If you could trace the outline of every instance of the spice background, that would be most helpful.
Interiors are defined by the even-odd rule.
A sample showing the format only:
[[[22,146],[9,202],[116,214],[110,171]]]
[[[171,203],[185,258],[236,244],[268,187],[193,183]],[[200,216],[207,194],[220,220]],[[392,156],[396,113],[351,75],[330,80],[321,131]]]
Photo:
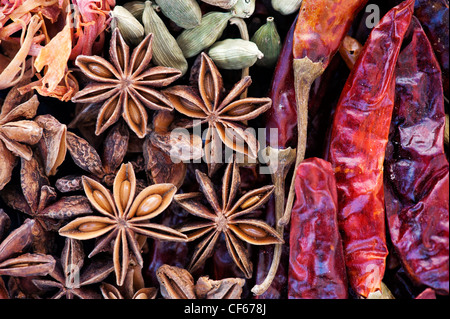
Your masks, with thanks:
[[[110,14],[115,6],[127,6],[128,0],[76,1],[0,0],[0,186],[0,299],[98,298],[107,299],[278,299],[299,298],[448,299],[448,161],[449,157],[448,138],[448,0],[362,1],[359,9],[353,8],[347,29],[322,73],[312,83],[308,96],[304,163],[294,172],[295,153],[285,154],[285,186],[279,191],[280,181],[269,174],[261,174],[259,165],[215,162],[215,156],[222,156],[222,144],[252,159],[274,140],[267,139],[267,145],[259,145],[254,137],[241,133],[244,128],[277,128],[277,151],[297,148],[297,115],[292,61],[301,51],[294,40],[300,7],[285,15],[274,9],[282,0],[236,0],[244,7],[226,7],[234,1],[194,1],[202,11],[189,10],[183,22],[193,23],[209,12],[218,12],[214,25],[224,33],[209,36],[184,34],[179,46],[171,39],[162,44],[167,31],[177,40],[187,26],[180,27],[179,17],[161,13],[165,6],[180,6],[191,1],[154,0],[157,10],[141,1],[138,7],[139,25],[121,22],[125,13]],[[351,246],[348,239],[361,225],[342,222],[339,212],[345,201],[342,194],[351,194],[352,200],[366,189],[355,186],[365,183],[336,171],[339,156],[349,159],[352,148],[336,147],[336,143],[353,143],[352,133],[366,146],[361,153],[372,155],[371,135],[363,135],[365,122],[357,124],[346,116],[346,101],[343,92],[358,92],[356,99],[368,97],[346,80],[360,76],[376,101],[385,86],[391,89],[385,113],[377,113],[371,124],[385,140],[375,157],[383,169],[377,178],[382,214],[378,229],[370,228],[385,245],[386,251],[368,245],[384,263],[381,291],[369,291],[362,278],[353,276],[356,261],[345,259],[345,248]],[[388,28],[380,30],[387,40],[364,47],[377,24],[396,6],[415,7],[410,17],[396,17],[404,33],[393,43]],[[296,183],[291,222],[285,226],[277,224],[279,198],[287,199],[291,178]],[[176,127],[195,130],[192,119],[202,120],[202,129],[208,129],[209,142],[188,134],[174,140],[169,133]],[[245,44],[235,59],[225,39],[261,40],[256,47]],[[27,70],[21,82],[13,83],[21,72],[5,72],[7,65],[22,53],[21,66]],[[274,40],[273,29],[266,27],[265,32],[272,41],[251,38],[266,22],[272,16],[278,37]],[[27,26],[22,42],[34,38],[27,54],[19,51],[22,26],[16,18],[22,16]],[[166,29],[149,32],[143,15],[147,12],[153,27],[162,21]],[[191,150],[179,158],[187,163],[173,163],[169,154],[174,150]],[[244,147],[234,144],[225,129],[233,130]],[[95,22],[68,27],[70,19]],[[309,57],[321,56],[313,42]],[[265,282],[262,294],[255,295],[254,287]],[[80,15],[70,16],[63,8],[74,8]],[[199,161],[203,152],[208,152],[210,163]],[[409,140],[401,139],[407,129],[414,131]],[[261,51],[273,60],[261,63]],[[26,79],[32,64],[36,69],[33,77]],[[428,263],[425,270],[417,266],[423,258]],[[256,4],[247,17],[247,2]],[[396,45],[399,56],[387,56]],[[422,78],[415,85],[407,86],[408,80]],[[367,65],[373,65],[372,73],[363,74]],[[181,58],[182,50],[194,50]],[[316,2],[303,0],[302,7]],[[102,7],[90,12],[89,5]],[[14,11],[21,5],[25,12]],[[44,18],[45,28],[38,25]]]

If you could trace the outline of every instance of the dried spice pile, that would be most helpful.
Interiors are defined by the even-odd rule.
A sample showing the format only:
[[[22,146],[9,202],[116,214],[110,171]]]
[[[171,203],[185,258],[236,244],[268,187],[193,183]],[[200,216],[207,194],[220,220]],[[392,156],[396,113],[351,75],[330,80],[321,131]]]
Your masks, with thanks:
[[[85,0],[0,0],[0,299],[30,298],[135,299],[219,299],[358,298],[385,299],[446,298],[449,292],[448,37],[448,0],[393,0],[370,3],[366,0],[167,0],[141,1]]]

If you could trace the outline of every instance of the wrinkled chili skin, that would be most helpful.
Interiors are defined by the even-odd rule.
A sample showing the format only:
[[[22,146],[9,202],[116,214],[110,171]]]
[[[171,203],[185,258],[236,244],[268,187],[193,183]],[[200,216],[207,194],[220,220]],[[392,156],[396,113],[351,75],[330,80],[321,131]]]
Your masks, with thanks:
[[[372,31],[345,85],[336,109],[332,127],[328,158],[335,170],[339,200],[339,222],[343,239],[346,264],[350,285],[357,294],[366,297],[372,292],[381,289],[381,281],[385,271],[387,254],[384,203],[383,178],[383,162],[388,138],[395,93],[394,70],[403,39],[412,17],[414,0],[407,0],[387,13]]]
[[[431,287],[439,294],[449,294],[449,166],[444,149],[443,141],[445,122],[443,91],[439,64],[434,55],[432,47],[418,20],[413,18],[411,25],[413,33],[411,43],[401,51],[397,64],[396,73],[396,101],[391,124],[388,146],[386,150],[384,183],[386,203],[386,210],[391,240],[406,272],[414,283]]]
[[[293,37],[296,20],[295,20],[288,33],[279,56],[272,80],[270,91],[268,96],[272,99],[272,106],[266,114],[266,135],[268,145],[274,146],[274,141],[278,142],[278,148],[285,148],[296,145],[297,133],[297,115],[294,85],[293,62]],[[276,129],[271,135],[271,128]]]
[[[296,201],[291,215],[288,295],[288,299],[348,299],[346,271],[341,238],[339,232],[337,217],[338,206],[336,183],[333,169],[330,163],[318,158],[308,158],[301,163],[296,172],[295,181]]]
[[[325,70],[331,59],[337,51],[343,38],[348,31],[355,16],[364,6],[368,0],[303,0],[296,25],[294,36],[294,40],[293,55],[295,59],[299,59],[307,57],[313,62],[322,62]]]
[[[449,97],[449,5],[448,0],[416,0],[415,5],[415,10],[414,14],[419,20],[429,40],[439,62],[441,68],[445,95]]]

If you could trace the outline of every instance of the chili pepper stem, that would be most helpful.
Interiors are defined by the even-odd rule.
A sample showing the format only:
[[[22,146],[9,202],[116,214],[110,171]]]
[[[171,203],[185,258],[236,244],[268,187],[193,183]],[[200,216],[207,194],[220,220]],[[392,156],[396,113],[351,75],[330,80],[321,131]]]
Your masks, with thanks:
[[[272,158],[276,156],[276,161],[269,161],[269,166],[271,170],[271,175],[272,181],[275,187],[274,193],[275,199],[275,216],[277,221],[283,216],[285,201],[285,182],[286,176],[295,160],[295,150],[289,147],[289,148],[281,150],[273,148],[269,146],[265,150],[266,155]],[[276,244],[274,248],[273,259],[267,275],[262,283],[254,286],[251,290],[255,295],[261,295],[269,288],[276,275],[281,258],[283,244]],[[280,235],[280,237],[283,237],[284,230],[284,226],[280,225],[277,223],[276,230]]]
[[[245,40],[249,41],[250,39],[247,26],[245,22],[242,18],[234,17],[230,19],[229,23],[232,25],[236,25],[238,28],[242,39]],[[241,79],[242,77],[242,79],[249,75],[249,67],[247,67],[242,69]],[[243,99],[247,97],[248,90],[246,88],[241,95],[240,98]]]
[[[278,221],[279,226],[286,226],[289,222],[294,199],[295,191],[295,173],[298,167],[304,158],[306,149],[308,110],[308,105],[310,88],[315,80],[324,72],[325,68],[322,62],[313,62],[307,57],[293,60],[294,78],[294,85],[297,107],[297,118],[298,140],[296,152],[297,152],[294,174],[292,178],[285,209],[284,214]]]

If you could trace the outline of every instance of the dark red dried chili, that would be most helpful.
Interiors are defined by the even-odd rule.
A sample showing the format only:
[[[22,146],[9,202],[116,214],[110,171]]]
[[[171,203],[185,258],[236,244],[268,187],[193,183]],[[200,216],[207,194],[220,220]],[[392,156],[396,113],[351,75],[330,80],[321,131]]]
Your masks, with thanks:
[[[429,41],[418,20],[413,18],[411,25],[412,29],[412,39],[410,44],[402,50],[397,63],[396,74],[396,100],[386,152],[384,182],[387,218],[392,242],[406,272],[413,282],[431,287],[439,294],[449,294],[449,166],[443,144],[445,118],[441,72]]]
[[[449,96],[449,18],[449,0],[415,0],[415,11],[414,13],[421,23],[435,53],[438,61],[442,70],[442,75],[444,88],[444,92],[447,97]]]
[[[290,250],[288,288],[288,298],[293,299],[344,299],[348,297],[346,272],[343,254],[343,249],[337,221],[338,204],[336,184],[333,168],[329,162],[318,158],[308,158],[301,163],[295,175],[295,181],[296,201],[292,211],[290,231]]]
[[[295,19],[287,35],[278,59],[277,65],[273,75],[269,96],[272,100],[272,106],[266,114],[266,129],[267,143],[274,147],[275,140],[279,149],[296,146],[296,134],[297,116],[295,96],[293,68],[292,69],[293,59],[292,51],[293,47],[293,37],[296,21]],[[272,135],[270,129],[277,129],[272,131]]]
[[[372,31],[346,83],[337,106],[332,128],[329,156],[329,160],[335,169],[339,202],[339,222],[343,240],[346,264],[350,285],[356,293],[365,297],[381,288],[381,283],[384,273],[387,253],[385,225],[383,179],[383,164],[394,100],[394,70],[403,39],[412,18],[414,0],[408,0],[390,10]]]

